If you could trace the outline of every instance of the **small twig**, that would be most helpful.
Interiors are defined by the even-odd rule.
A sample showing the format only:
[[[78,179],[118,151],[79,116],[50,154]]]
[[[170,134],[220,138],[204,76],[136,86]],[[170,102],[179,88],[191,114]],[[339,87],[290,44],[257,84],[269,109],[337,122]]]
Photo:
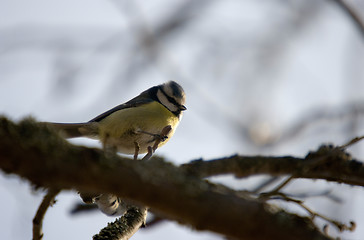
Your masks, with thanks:
[[[350,140],[350,141],[343,145],[338,147],[339,149],[344,150],[348,147],[354,144],[355,144],[363,139],[364,139],[364,136],[359,136],[361,137],[356,137]]]
[[[272,200],[282,200],[288,202],[292,202],[296,204],[305,210],[306,210],[308,214],[309,214],[312,221],[317,217],[322,219],[326,221],[337,228],[340,232],[347,230],[350,231],[354,231],[356,226],[355,222],[351,221],[350,222],[350,226],[325,216],[312,210],[307,206],[306,206],[302,200],[300,200],[293,198],[289,197],[285,194],[280,192],[278,192],[274,195],[277,197],[272,197],[268,199],[267,200],[267,201]],[[324,232],[327,231],[327,225],[323,230]]]
[[[288,178],[282,183],[276,187],[273,191],[274,192],[278,192],[284,187],[292,180],[295,178],[292,176],[291,176]]]
[[[259,194],[258,199],[263,200],[261,201],[278,200],[282,200],[288,202],[292,202],[296,204],[302,208],[307,211],[307,212],[310,216],[311,220],[313,221],[315,217],[321,218],[322,219],[333,225],[341,232],[345,230],[353,231],[355,228],[355,224],[354,222],[350,222],[350,226],[347,225],[327,217],[316,212],[312,210],[307,206],[305,205],[303,200],[300,200],[289,196],[279,191],[288,184],[295,177],[291,176],[288,178],[282,183],[276,187],[276,188],[269,192]],[[324,232],[328,230],[326,226],[323,230]]]
[[[265,188],[274,183],[280,179],[279,177],[270,177],[269,179],[264,181],[255,187],[252,191],[254,193],[258,193],[260,192]]]
[[[336,203],[342,203],[342,199],[339,197],[331,193],[333,191],[329,190],[323,190],[325,191],[314,193],[310,193],[292,194],[287,194],[288,196],[301,199],[305,199],[317,197],[325,197],[330,200]]]
[[[41,240],[43,237],[42,226],[44,217],[48,207],[55,203],[55,199],[56,195],[61,191],[57,189],[49,189],[47,194],[44,197],[38,209],[34,218],[33,219],[33,240]]]
[[[302,202],[292,201],[294,202],[304,209],[309,213],[312,220],[316,217],[320,218],[326,221],[334,226],[341,232],[345,231],[346,230],[350,231],[354,231],[356,225],[355,222],[351,221],[349,226],[345,224],[330,218],[316,212],[312,210],[301,201]]]
[[[279,194],[281,189],[287,185],[290,181],[294,179],[293,175],[292,177],[291,175],[290,177],[286,179],[283,183],[279,184],[276,188],[271,191],[265,193],[261,193],[259,196],[259,199],[264,200],[265,200],[272,196]]]

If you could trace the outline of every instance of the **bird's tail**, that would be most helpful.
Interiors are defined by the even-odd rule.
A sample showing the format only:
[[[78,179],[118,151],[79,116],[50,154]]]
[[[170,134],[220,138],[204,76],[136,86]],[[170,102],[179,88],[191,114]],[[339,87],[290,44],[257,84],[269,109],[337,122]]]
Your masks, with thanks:
[[[49,127],[55,130],[62,136],[66,138],[85,137],[95,138],[98,134],[98,123],[96,122],[76,123],[60,123],[44,122],[41,124],[44,124]]]

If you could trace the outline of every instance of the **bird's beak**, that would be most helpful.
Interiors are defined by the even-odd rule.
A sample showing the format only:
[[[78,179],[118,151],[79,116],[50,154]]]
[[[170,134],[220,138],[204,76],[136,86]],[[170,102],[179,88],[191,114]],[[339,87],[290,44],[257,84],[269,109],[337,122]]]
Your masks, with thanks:
[[[188,110],[187,109],[184,105],[180,105],[179,109],[182,111]]]

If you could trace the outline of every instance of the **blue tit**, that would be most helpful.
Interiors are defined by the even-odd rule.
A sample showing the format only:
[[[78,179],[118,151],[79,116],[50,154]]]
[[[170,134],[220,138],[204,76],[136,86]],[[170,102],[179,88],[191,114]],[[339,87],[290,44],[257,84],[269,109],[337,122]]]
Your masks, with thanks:
[[[85,123],[45,123],[49,126],[57,130],[65,138],[86,137],[99,139],[102,143],[105,149],[112,149],[115,151],[126,154],[136,154],[136,145],[138,148],[138,153],[144,153],[148,152],[148,147],[152,146],[158,137],[163,128],[170,125],[171,129],[164,140],[160,142],[159,146],[164,145],[172,136],[181,119],[183,110],[186,110],[185,103],[185,94],[183,89],[179,84],[173,81],[149,88],[136,97],[105,112]]]

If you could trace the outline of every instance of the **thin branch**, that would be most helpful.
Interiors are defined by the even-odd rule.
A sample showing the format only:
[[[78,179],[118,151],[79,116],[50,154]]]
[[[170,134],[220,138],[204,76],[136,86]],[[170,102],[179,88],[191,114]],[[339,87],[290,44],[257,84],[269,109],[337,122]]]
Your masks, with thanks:
[[[350,140],[350,141],[343,145],[339,147],[339,148],[343,150],[349,147],[350,146],[351,146],[357,143],[363,139],[364,139],[364,136],[360,136],[362,137],[356,137]]]
[[[327,199],[339,204],[343,202],[341,198],[340,197],[333,194],[331,190],[323,190],[325,191],[317,192],[309,192],[294,194],[287,194],[286,192],[286,195],[293,198],[306,199],[310,198],[323,197],[327,198]]]
[[[49,189],[47,194],[44,197],[38,209],[34,218],[33,219],[33,240],[41,240],[43,237],[42,226],[44,217],[48,208],[54,204],[56,195],[61,191],[53,188]]]
[[[288,202],[292,202],[299,206],[303,209],[309,214],[311,219],[313,220],[317,217],[322,219],[326,221],[337,228],[340,232],[345,231],[354,231],[356,226],[355,222],[351,221],[350,221],[349,225],[340,222],[336,220],[330,218],[310,209],[309,207],[305,205],[303,201],[294,198],[288,197],[286,194],[278,192],[274,194],[278,197],[274,197],[273,194],[270,199],[266,199],[269,200],[282,200]]]
[[[267,180],[265,180],[261,183],[256,186],[255,187],[251,192],[256,193],[258,193],[262,191],[267,187],[273,184],[279,180],[281,178],[277,177],[271,177]]]
[[[288,195],[281,192],[280,191],[281,189],[287,185],[290,181],[294,179],[294,178],[295,177],[291,176],[282,183],[277,186],[276,188],[271,191],[264,193],[262,193],[258,195],[258,199],[262,201],[277,200],[282,200],[288,202],[292,202],[296,204],[302,208],[307,211],[313,221],[316,217],[317,217],[322,219],[333,225],[341,232],[346,230],[353,231],[354,231],[356,224],[352,221],[350,222],[350,226],[325,216],[312,210],[307,206],[305,205],[303,201],[293,197],[288,196]],[[327,231],[327,226],[325,226],[323,231],[326,235]],[[255,194],[257,193],[252,193]]]
[[[270,196],[278,194],[283,187],[284,187],[295,178],[291,176],[290,177],[286,179],[283,183],[280,184],[274,189],[273,190],[266,193],[262,193],[259,195],[259,199],[263,199],[261,200],[268,199]]]
[[[276,192],[278,192],[290,182],[295,178],[292,176],[288,177],[285,181],[282,181],[284,182],[280,184],[273,190],[271,191]]]
[[[355,224],[354,222],[350,222],[350,226],[325,216],[312,210],[307,206],[305,205],[303,201],[289,196],[279,191],[295,178],[291,175],[290,177],[286,179],[283,183],[279,184],[276,188],[271,191],[264,193],[259,194],[258,199],[262,201],[277,200],[282,200],[288,202],[292,202],[296,204],[302,208],[307,211],[313,221],[314,220],[316,216],[317,217],[322,219],[335,226],[341,232],[345,230],[353,231],[355,228]]]

